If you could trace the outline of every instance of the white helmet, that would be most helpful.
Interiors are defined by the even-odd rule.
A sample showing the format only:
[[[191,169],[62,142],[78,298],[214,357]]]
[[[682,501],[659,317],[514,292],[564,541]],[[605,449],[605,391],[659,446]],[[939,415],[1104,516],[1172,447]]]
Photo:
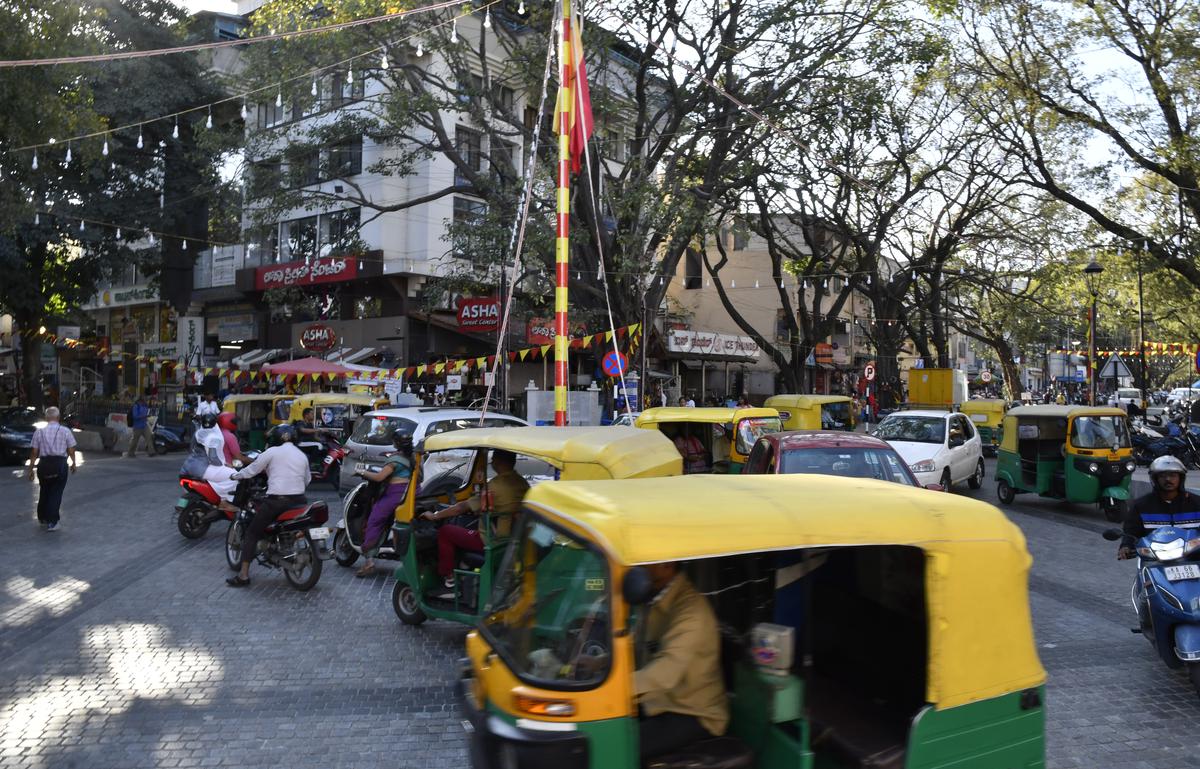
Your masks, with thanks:
[[[1186,476],[1187,470],[1186,466],[1176,457],[1169,455],[1165,455],[1154,459],[1149,468],[1149,474],[1152,481],[1157,475],[1165,473],[1176,473],[1180,475],[1181,479]]]

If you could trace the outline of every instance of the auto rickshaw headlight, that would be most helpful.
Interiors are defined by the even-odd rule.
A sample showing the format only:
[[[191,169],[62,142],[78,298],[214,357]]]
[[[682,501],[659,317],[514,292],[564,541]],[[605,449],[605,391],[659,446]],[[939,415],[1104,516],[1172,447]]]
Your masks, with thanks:
[[[575,708],[573,702],[567,700],[533,697],[518,694],[514,696],[514,705],[517,710],[532,715],[541,716],[564,717],[575,715]]]
[[[1125,465],[1125,469],[1129,472],[1134,472],[1136,468],[1136,465],[1134,461],[1130,460]]]
[[[1097,474],[1100,468],[1098,464],[1094,462],[1088,464],[1088,472],[1091,474]]]

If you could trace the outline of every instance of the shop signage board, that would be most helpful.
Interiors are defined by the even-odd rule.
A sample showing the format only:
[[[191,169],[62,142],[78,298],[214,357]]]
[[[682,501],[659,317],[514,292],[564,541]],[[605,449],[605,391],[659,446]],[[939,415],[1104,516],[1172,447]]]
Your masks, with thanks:
[[[814,352],[815,359],[818,364],[829,365],[833,365],[833,348],[831,344],[827,343],[819,343],[815,345]]]
[[[156,288],[148,285],[138,285],[123,287],[107,288],[102,290],[88,302],[82,305],[81,309],[87,310],[149,303],[158,301],[159,296]]]
[[[334,329],[327,325],[318,323],[314,323],[305,327],[300,336],[300,346],[306,350],[317,352],[324,352],[333,348],[337,342],[337,335]]]
[[[461,391],[463,382],[463,378],[462,375],[447,375],[446,380],[446,391]]]
[[[496,331],[499,325],[499,301],[497,297],[481,298],[472,298],[464,297],[458,302],[457,315],[459,329],[463,331],[481,332]]]
[[[196,366],[200,364],[204,339],[204,319],[199,316],[182,316],[177,319],[176,341],[179,346],[179,356],[181,361],[190,366]]]
[[[260,291],[277,288],[354,280],[358,274],[358,263],[356,259],[344,257],[320,258],[307,263],[299,262],[270,265],[257,268],[255,274],[255,288]]]
[[[528,320],[526,326],[526,343],[533,345],[553,344],[556,335],[553,318],[534,317]],[[576,337],[586,335],[586,325],[582,323],[570,323],[571,335]]]
[[[743,358],[749,360],[756,360],[760,353],[758,346],[751,337],[689,330],[671,330],[668,334],[668,352],[699,356],[717,356]]]

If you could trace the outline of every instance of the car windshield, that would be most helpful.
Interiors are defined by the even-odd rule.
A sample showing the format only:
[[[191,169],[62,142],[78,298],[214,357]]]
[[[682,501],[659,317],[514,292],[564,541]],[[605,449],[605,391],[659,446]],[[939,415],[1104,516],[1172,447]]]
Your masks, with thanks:
[[[939,444],[944,442],[945,436],[946,420],[940,417],[924,416],[897,416],[893,415],[886,418],[878,427],[874,433],[875,436],[884,440]]]
[[[1071,444],[1077,448],[1094,449],[1118,447],[1123,448],[1131,446],[1127,420],[1119,416],[1106,416],[1100,417],[1085,416],[1074,419],[1071,429]]]
[[[611,653],[610,592],[607,565],[602,555],[582,541],[549,525],[528,512],[519,517],[518,529],[500,567],[497,584],[487,614],[481,625],[490,642],[509,667],[523,680],[535,686],[579,688],[600,683],[606,676]]]
[[[351,438],[352,441],[361,444],[377,446],[393,446],[393,436],[397,431],[412,436],[417,426],[416,422],[405,418],[377,415],[364,419],[358,420]]]
[[[905,469],[903,463],[894,451],[874,448],[808,448],[784,451],[781,456],[780,472],[787,474],[818,474],[875,479],[913,486],[912,478]]]
[[[748,454],[751,449],[760,437],[769,433],[779,432],[782,428],[780,417],[754,417],[743,419],[738,422],[736,448],[740,454]]]

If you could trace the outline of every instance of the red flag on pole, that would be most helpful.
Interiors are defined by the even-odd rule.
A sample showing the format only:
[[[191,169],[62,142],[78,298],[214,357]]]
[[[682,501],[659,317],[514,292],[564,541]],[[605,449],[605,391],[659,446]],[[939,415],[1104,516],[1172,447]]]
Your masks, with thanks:
[[[570,93],[570,102],[565,104],[561,98],[556,106],[555,126],[560,126],[559,116],[564,110],[567,114],[569,127],[569,149],[571,160],[571,169],[575,174],[581,171],[584,146],[593,133],[594,125],[580,31],[581,21],[577,14],[572,14],[569,50],[562,52],[569,57],[571,66],[564,69],[570,73],[563,92]]]

